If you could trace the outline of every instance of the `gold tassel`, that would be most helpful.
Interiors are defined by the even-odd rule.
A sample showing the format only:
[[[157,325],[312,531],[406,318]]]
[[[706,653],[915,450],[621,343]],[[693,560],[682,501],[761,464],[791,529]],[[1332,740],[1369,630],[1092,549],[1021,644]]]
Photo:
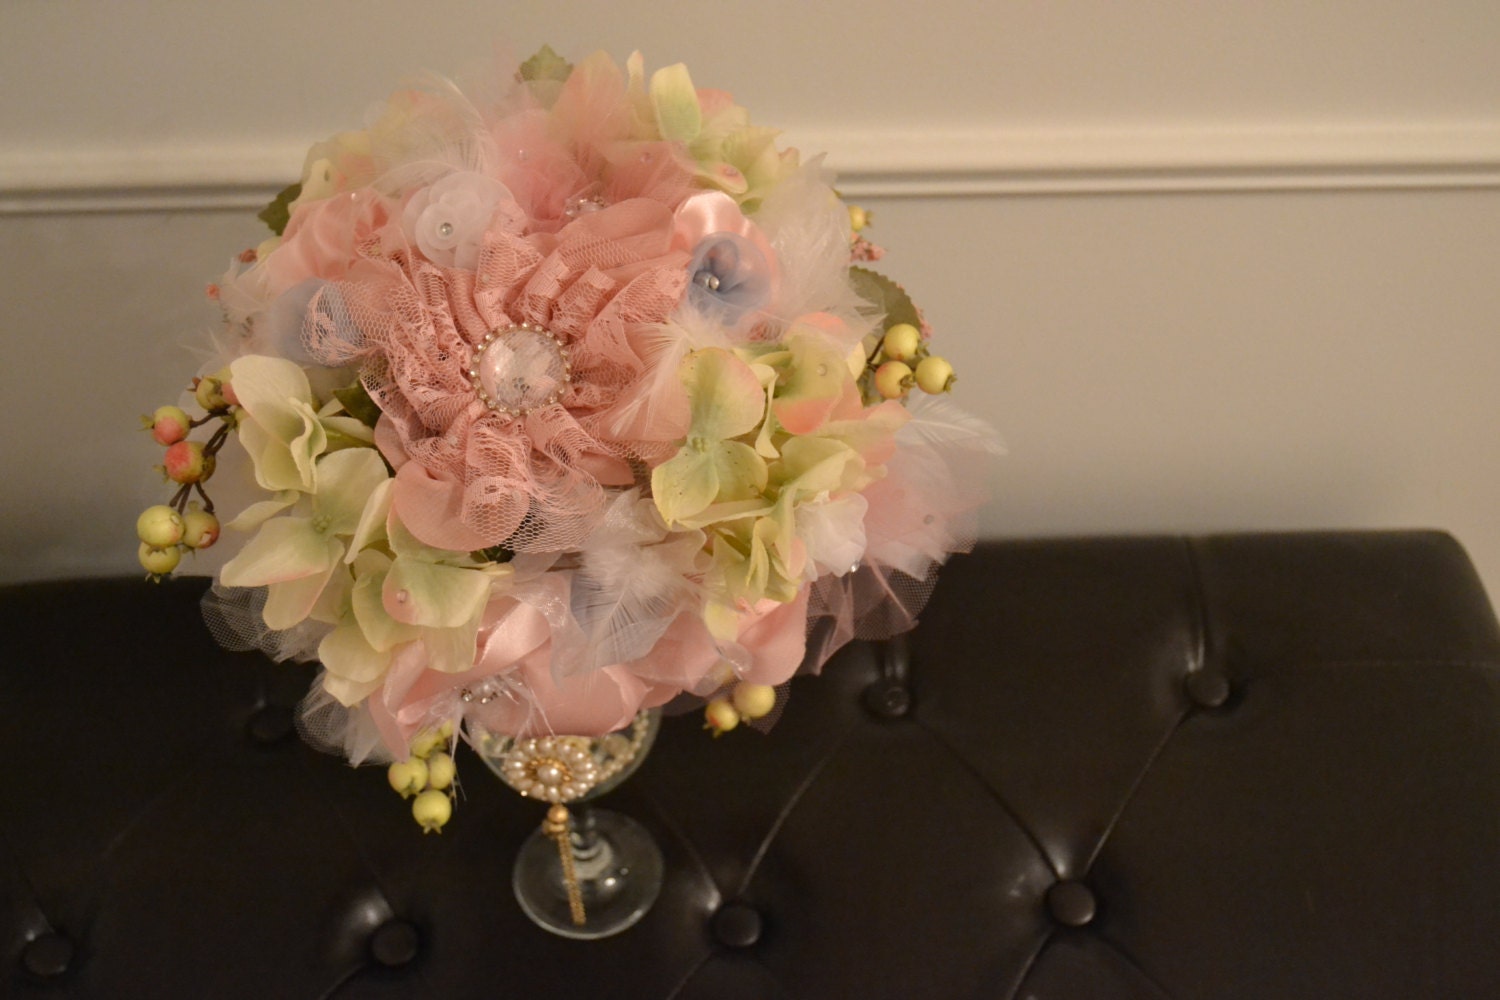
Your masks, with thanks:
[[[574,859],[570,835],[570,812],[563,804],[553,804],[542,824],[542,833],[556,842],[567,892],[572,922],[576,926],[584,926],[586,918],[585,909],[574,865]]]

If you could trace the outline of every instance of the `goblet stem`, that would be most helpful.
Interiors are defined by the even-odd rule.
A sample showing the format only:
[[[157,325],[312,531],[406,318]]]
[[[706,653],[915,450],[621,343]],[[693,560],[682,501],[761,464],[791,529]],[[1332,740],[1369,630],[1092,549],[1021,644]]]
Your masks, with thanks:
[[[659,894],[664,868],[661,852],[642,824],[612,811],[581,807],[583,802],[604,794],[635,771],[650,749],[660,722],[659,708],[641,713],[627,729],[600,737],[549,736],[521,739],[491,735],[481,729],[476,734],[475,749],[501,779],[528,797],[549,799],[553,804],[546,821],[522,845],[513,873],[513,888],[523,910],[536,924],[553,933],[574,938],[599,938],[623,931],[644,916]]]
[[[561,936],[584,939],[600,938],[621,932],[636,923],[650,908],[660,891],[664,869],[661,852],[645,827],[627,816],[607,810],[587,808],[575,811],[577,828],[567,839],[574,878],[585,918],[581,925],[575,922],[566,873],[557,841],[538,830],[522,846],[513,873],[513,888],[523,910],[539,926]]]

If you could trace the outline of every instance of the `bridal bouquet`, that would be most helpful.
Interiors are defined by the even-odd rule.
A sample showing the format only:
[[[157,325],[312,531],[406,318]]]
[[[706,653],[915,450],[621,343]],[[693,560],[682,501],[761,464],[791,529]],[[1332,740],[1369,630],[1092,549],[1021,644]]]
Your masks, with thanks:
[[[299,712],[304,737],[353,761],[400,761],[471,733],[597,735],[625,727],[641,709],[671,702],[705,705],[710,727],[726,731],[743,718],[768,723],[794,672],[815,670],[848,639],[888,637],[911,627],[946,555],[972,545],[995,435],[949,402],[953,368],[928,350],[930,331],[900,286],[867,267],[881,252],[861,235],[866,213],[839,200],[819,159],[803,159],[723,92],[697,88],[681,64],[647,74],[638,54],[621,67],[601,53],[572,66],[545,48],[493,93],[480,94],[432,77],[395,93],[367,126],[313,146],[300,179],[261,214],[275,235],[240,256],[209,292],[223,309],[215,360],[194,380],[191,398],[148,417],[176,495],[140,515],[141,562],[153,576],[173,572],[184,553],[215,544],[220,524],[205,485],[244,496],[223,528],[240,539],[205,601],[206,618],[221,644],[321,664],[321,676]]]

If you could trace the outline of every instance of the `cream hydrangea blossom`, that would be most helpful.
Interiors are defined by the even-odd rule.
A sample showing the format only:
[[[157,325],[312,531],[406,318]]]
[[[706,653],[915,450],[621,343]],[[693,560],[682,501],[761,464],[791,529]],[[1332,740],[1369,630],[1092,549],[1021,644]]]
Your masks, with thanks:
[[[320,643],[318,654],[326,670],[323,687],[344,705],[354,705],[380,687],[399,647],[421,642],[428,669],[455,674],[473,667],[478,630],[495,583],[512,576],[512,567],[424,545],[389,515],[389,492],[384,490],[369,518],[386,524],[385,545],[375,547],[373,538],[364,539],[370,546],[357,553],[348,568],[350,580],[335,615],[335,627]]]
[[[240,405],[239,434],[241,443],[251,459],[257,484],[270,491],[316,492],[316,465],[319,455],[345,447],[373,445],[373,432],[359,421],[342,413],[342,405],[335,398],[319,408],[304,369],[290,360],[250,354],[232,361],[230,368],[231,382]]]
[[[289,513],[267,518],[260,525],[257,533],[220,571],[220,582],[229,587],[268,587],[268,593],[263,615],[266,625],[273,630],[289,629],[309,617],[351,549],[349,542],[361,528],[366,508],[389,480],[389,472],[377,451],[362,448],[342,450],[322,457],[316,464],[316,492],[304,493],[290,505]]]
[[[650,81],[649,100],[659,130],[666,139],[683,142],[697,163],[700,182],[725,192],[740,203],[751,205],[800,165],[796,150],[778,151],[775,142],[780,130],[751,125],[748,111],[722,91],[695,89],[688,70],[682,63],[656,70]]]

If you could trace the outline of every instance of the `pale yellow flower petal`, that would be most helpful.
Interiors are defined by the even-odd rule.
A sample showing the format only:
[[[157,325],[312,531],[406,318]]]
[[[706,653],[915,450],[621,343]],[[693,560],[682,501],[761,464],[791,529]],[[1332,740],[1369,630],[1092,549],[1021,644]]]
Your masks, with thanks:
[[[270,518],[294,505],[299,495],[294,489],[279,492],[274,499],[261,501],[252,504],[224,525],[228,529],[247,531],[257,527]]]
[[[316,529],[311,518],[281,517],[265,522],[254,537],[220,571],[220,581],[228,587],[245,587],[262,586],[316,575],[326,578],[327,572],[342,557],[342,545]]]
[[[373,494],[390,479],[385,463],[374,449],[361,448],[339,451],[325,456],[318,462],[318,490],[315,502],[318,517],[326,519],[326,531],[332,534],[351,535],[360,529],[367,506]]]
[[[713,460],[718,486],[715,500],[726,501],[748,500],[759,496],[768,483],[768,468],[765,460],[749,445],[736,441],[724,441],[707,451]]]
[[[398,618],[410,624],[436,628],[451,628],[461,625],[479,613],[487,602],[491,583],[490,577],[481,570],[441,565],[402,556],[394,561],[384,583],[384,593],[399,605]]]
[[[482,612],[469,621],[457,627],[423,630],[421,639],[428,655],[428,665],[430,669],[447,673],[459,673],[473,668],[477,649],[477,635],[482,616]]]
[[[650,95],[655,111],[658,128],[663,138],[670,141],[689,142],[698,135],[702,124],[702,114],[696,91],[686,66],[680,63],[658,70],[651,76]]]
[[[372,648],[384,652],[418,637],[419,631],[415,627],[398,622],[387,613],[383,601],[383,585],[386,578],[385,571],[362,576],[355,582],[351,597],[353,616],[365,638]]]
[[[268,584],[267,597],[262,616],[267,627],[278,631],[292,628],[306,620],[316,605],[334,571],[338,568],[336,552],[333,560],[326,570],[317,574],[283,582]]]
[[[765,396],[760,379],[750,365],[728,350],[720,348],[707,348],[688,355],[678,371],[690,397],[691,417],[690,436],[710,440],[723,440],[737,437],[757,429],[765,412]]]
[[[718,492],[717,471],[713,456],[686,446],[677,455],[653,469],[651,481],[653,499],[661,516],[669,525],[700,512],[711,504]]]

